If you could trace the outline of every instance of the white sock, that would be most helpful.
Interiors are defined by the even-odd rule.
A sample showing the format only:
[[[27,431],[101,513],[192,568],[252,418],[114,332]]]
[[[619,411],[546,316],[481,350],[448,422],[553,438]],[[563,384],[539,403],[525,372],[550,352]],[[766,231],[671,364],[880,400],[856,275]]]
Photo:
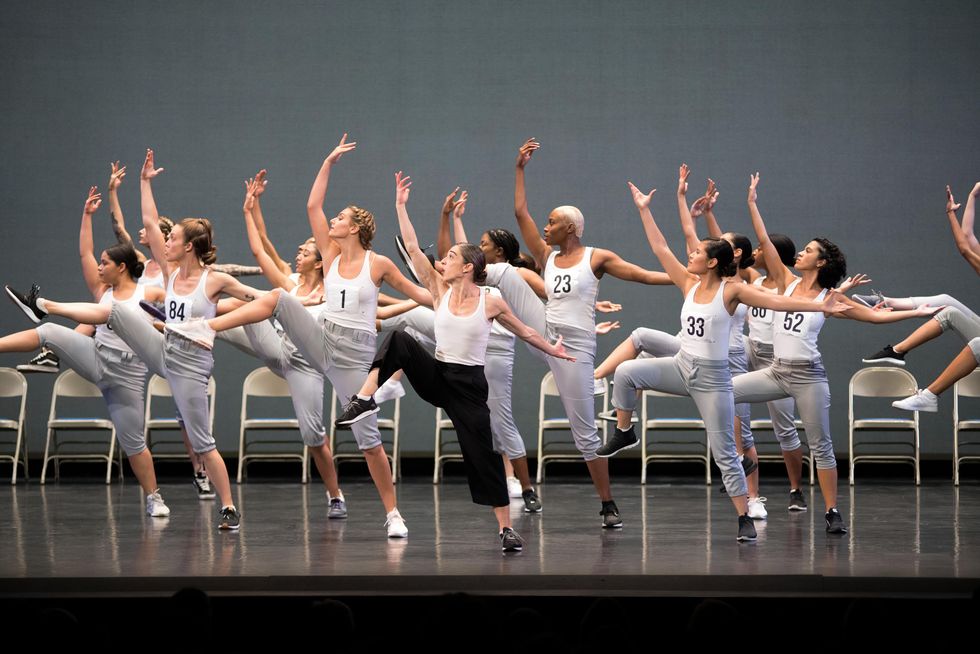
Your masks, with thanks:
[[[356,396],[359,399],[363,401],[367,401],[371,399],[373,397],[370,395],[363,395],[358,393]]]
[[[938,397],[927,388],[922,390],[921,393],[925,398],[932,400],[938,400]]]
[[[37,297],[35,303],[38,309],[45,314],[48,314],[48,311],[46,307],[46,302],[43,298]]]

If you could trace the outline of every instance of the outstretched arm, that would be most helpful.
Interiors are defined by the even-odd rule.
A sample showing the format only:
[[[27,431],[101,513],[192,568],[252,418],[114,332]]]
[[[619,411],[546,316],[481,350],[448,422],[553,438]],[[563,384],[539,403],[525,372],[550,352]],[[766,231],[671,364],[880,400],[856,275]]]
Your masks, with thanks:
[[[329,229],[326,216],[323,210],[323,205],[326,196],[331,169],[339,161],[342,156],[356,148],[356,142],[347,143],[347,135],[345,132],[339,143],[323,162],[311,189],[307,204],[308,217],[317,247],[320,252],[325,267],[339,254],[339,247],[334,244],[329,236]]]
[[[268,237],[261,206],[260,199],[264,192],[268,183],[266,170],[262,169],[256,175],[254,179],[256,183],[254,194],[254,202],[252,214],[259,237],[264,250],[275,265],[283,274],[288,276],[292,271],[289,263],[282,259],[271,241]]]
[[[917,317],[929,317],[941,310],[941,306],[932,307],[924,305],[912,310],[890,311],[876,311],[845,296],[840,296],[839,300],[847,305],[847,309],[837,314],[836,317],[877,324],[890,323]]]
[[[971,245],[963,229],[958,222],[956,212],[961,207],[955,201],[952,195],[950,187],[946,186],[947,198],[946,211],[955,243],[959,252],[974,269],[980,275],[980,252],[974,250]]]
[[[593,264],[599,263],[597,268],[600,273],[606,273],[621,280],[641,283],[649,285],[672,285],[673,282],[668,274],[663,272],[647,270],[635,264],[626,261],[613,251],[596,248],[593,252]]]
[[[748,205],[753,227],[759,242],[765,255],[765,260],[768,266],[767,276],[777,283],[778,292],[782,292],[790,281],[786,269],[781,263],[781,259],[774,245],[769,239],[767,230],[757,205],[757,188],[760,178],[758,171],[755,175],[750,175],[750,185],[748,193]]]
[[[526,197],[525,178],[525,168],[534,153],[541,145],[532,137],[526,141],[520,148],[516,164],[515,195],[515,215],[522,237],[539,268],[543,269],[546,263],[551,250],[541,235],[528,209]]]
[[[152,191],[151,180],[163,171],[163,168],[155,169],[154,152],[149,148],[141,172],[141,204],[143,224],[147,240],[154,260],[161,269],[165,280],[170,271],[164,252],[164,238],[159,226],[159,216]]]
[[[630,181],[628,185],[632,194],[633,200],[639,212],[650,247],[660,261],[671,281],[684,293],[697,281],[697,277],[687,271],[686,267],[672,253],[649,208],[649,204],[656,189],[651,190],[647,195],[643,193]]]
[[[512,312],[507,303],[500,298],[487,295],[486,302],[488,317],[497,320],[500,324],[530,345],[554,357],[574,361],[575,358],[567,354],[562,344],[562,337],[559,337],[554,345],[550,344],[537,331],[521,322]]]
[[[93,186],[90,189],[84,205],[79,236],[79,252],[83,277],[90,292],[97,302],[105,290],[105,286],[98,275],[99,264],[94,255],[94,246],[92,226],[92,216],[97,210],[101,204],[101,194],[97,192],[97,187]]]

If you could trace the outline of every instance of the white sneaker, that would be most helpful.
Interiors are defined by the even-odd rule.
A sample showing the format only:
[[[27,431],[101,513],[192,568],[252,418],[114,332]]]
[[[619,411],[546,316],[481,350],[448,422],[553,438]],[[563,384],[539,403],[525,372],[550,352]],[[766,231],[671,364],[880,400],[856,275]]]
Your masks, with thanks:
[[[909,411],[916,411],[937,412],[938,408],[938,397],[926,389],[919,389],[916,394],[901,400],[893,402],[892,407]]]
[[[146,495],[146,512],[149,517],[168,517],[170,514],[170,510],[165,504],[158,490],[153,493]]]
[[[406,538],[408,535],[408,530],[404,520],[396,508],[387,514],[385,523],[388,538]]]
[[[594,387],[593,394],[596,396],[603,395],[605,392],[605,385],[603,379],[594,379]]]
[[[506,483],[507,481],[508,494],[510,498],[514,499],[523,497],[523,489],[520,481],[515,477],[507,477]]]
[[[766,520],[768,514],[764,503],[768,500],[764,497],[757,497],[755,498],[749,498],[748,502],[747,515],[754,520]]]
[[[398,380],[390,378],[373,394],[377,405],[387,401],[397,399],[406,395],[405,389],[402,383]]]
[[[215,331],[206,322],[203,318],[191,318],[185,322],[179,323],[167,323],[165,326],[165,331],[174,333],[193,342],[203,348],[209,350],[213,349],[215,337]]]

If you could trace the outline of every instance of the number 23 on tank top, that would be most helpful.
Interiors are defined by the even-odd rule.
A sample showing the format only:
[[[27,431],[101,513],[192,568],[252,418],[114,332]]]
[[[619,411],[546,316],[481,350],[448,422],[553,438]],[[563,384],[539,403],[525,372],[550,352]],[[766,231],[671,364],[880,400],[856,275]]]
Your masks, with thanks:
[[[359,304],[359,291],[358,286],[338,284],[333,284],[328,287],[327,294],[327,300],[328,308],[332,311],[340,311],[357,313]]]
[[[553,276],[551,287],[551,293],[552,297],[564,297],[573,293],[573,289],[577,286],[577,282],[576,275],[569,273],[556,272]]]

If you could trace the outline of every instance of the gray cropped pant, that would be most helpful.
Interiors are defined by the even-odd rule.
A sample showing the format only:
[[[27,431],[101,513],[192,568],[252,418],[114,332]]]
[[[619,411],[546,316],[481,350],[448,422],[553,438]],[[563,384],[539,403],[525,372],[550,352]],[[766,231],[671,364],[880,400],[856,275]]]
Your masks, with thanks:
[[[798,449],[802,446],[795,423],[795,402],[791,396],[781,399],[767,402],[767,406],[773,426],[773,430],[782,451],[793,451]],[[748,342],[749,371],[756,371],[765,370],[774,363],[773,345],[750,340]]]

